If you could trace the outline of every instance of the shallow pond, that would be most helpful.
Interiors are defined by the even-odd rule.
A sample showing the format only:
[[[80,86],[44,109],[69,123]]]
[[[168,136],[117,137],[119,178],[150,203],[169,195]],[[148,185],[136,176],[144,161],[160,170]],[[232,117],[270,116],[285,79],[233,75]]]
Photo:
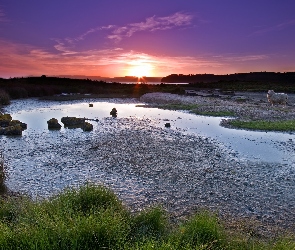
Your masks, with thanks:
[[[146,118],[152,119],[154,125],[164,127],[165,123],[170,122],[172,130],[175,129],[184,133],[191,133],[212,138],[217,140],[238,153],[241,158],[286,164],[291,164],[295,163],[295,154],[293,153],[295,148],[295,134],[271,132],[261,132],[231,129],[224,128],[219,125],[222,118],[218,117],[209,117],[196,115],[185,112],[164,110],[152,108],[137,107],[140,103],[136,103],[135,100],[120,100],[116,99],[108,101],[93,101],[93,107],[89,107],[89,102],[75,102],[64,104],[65,103],[46,102],[39,101],[33,100],[14,101],[11,106],[6,109],[6,112],[11,113],[14,119],[17,119],[28,124],[28,129],[23,132],[24,136],[34,131],[47,131],[47,121],[53,117],[59,120],[64,116],[86,117],[86,118],[99,120],[106,117],[110,117],[110,111],[114,106],[118,111],[118,117],[135,117],[143,119]],[[66,128],[62,128],[60,132],[65,132]]]
[[[295,165],[295,135],[286,133],[258,132],[228,129],[218,126],[222,118],[199,116],[185,112],[163,110],[152,108],[137,107],[139,103],[135,100],[129,100],[111,99],[107,101],[95,100],[64,102],[57,102],[41,101],[34,99],[14,100],[11,105],[5,108],[5,112],[11,114],[13,118],[27,123],[28,129],[24,131],[22,137],[1,137],[1,147],[6,158],[7,165],[7,176],[6,185],[13,190],[27,193],[33,196],[46,196],[56,192],[67,186],[74,186],[91,179],[99,180],[103,183],[111,183],[119,189],[123,189],[132,196],[132,190],[136,190],[137,195],[143,188],[142,180],[135,177],[124,179],[124,185],[118,180],[123,177],[114,173],[110,176],[105,171],[98,171],[94,164],[85,163],[85,159],[74,158],[75,152],[79,152],[79,143],[84,143],[107,131],[102,120],[110,116],[111,109],[115,107],[118,111],[118,118],[125,117],[131,117],[141,119],[149,119],[152,126],[164,128],[165,123],[169,122],[171,126],[170,130],[176,130],[184,134],[194,134],[209,138],[221,146],[226,148],[235,153],[241,159],[274,163],[291,166]],[[51,118],[56,118],[60,121],[63,116],[85,117],[89,119],[97,119],[98,121],[90,121],[94,126],[94,130],[90,132],[84,132],[80,129],[69,129],[63,128],[58,131],[48,131],[46,122]],[[73,145],[72,151],[68,152],[58,148],[62,144],[68,146]],[[146,184],[143,189],[147,190],[149,188]],[[93,107],[89,107],[89,102],[93,103]]]

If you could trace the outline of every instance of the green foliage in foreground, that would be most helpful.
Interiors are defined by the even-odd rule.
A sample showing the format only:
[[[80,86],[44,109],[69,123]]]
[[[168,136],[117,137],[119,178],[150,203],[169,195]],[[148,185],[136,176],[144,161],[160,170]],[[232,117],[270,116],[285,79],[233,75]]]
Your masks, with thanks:
[[[293,249],[295,245],[294,241],[283,240],[270,244],[233,239],[228,239],[216,216],[205,212],[195,215],[187,221],[178,225],[172,225],[169,221],[166,213],[159,207],[151,208],[135,214],[130,213],[110,190],[100,186],[86,185],[78,190],[70,189],[65,191],[59,195],[48,200],[38,201],[33,201],[24,197],[15,199],[0,200],[0,249]]]
[[[295,131],[295,120],[277,121],[267,121],[263,120],[251,121],[232,120],[228,123],[234,127],[238,128],[254,130],[274,131]]]

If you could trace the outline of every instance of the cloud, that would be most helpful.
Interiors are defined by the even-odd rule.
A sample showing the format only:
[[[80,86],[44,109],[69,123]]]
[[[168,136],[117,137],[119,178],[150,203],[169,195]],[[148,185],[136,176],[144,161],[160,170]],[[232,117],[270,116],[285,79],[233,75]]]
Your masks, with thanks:
[[[217,60],[198,57],[174,57],[162,55],[153,55],[131,50],[125,50],[119,47],[108,49],[97,49],[81,51],[70,50],[68,53],[54,53],[34,46],[23,44],[15,44],[5,41],[0,41],[0,61],[6,61],[0,67],[0,71],[10,73],[10,76],[40,75],[45,74],[51,75],[74,74],[88,75],[121,76],[126,74],[131,67],[140,65],[144,65],[154,70],[153,74],[161,76],[176,72],[183,73],[198,73],[198,70],[206,71],[207,69],[218,68],[222,66]],[[63,50],[62,47],[57,49]],[[59,46],[63,46],[60,42]]]
[[[266,33],[269,33],[270,32],[282,30],[295,25],[295,19],[291,19],[293,20],[289,20],[285,22],[277,24],[273,26],[264,28],[256,31],[251,34],[250,36],[259,35]]]
[[[3,10],[1,8],[0,10],[0,22],[7,22],[8,20]]]
[[[0,72],[6,72],[6,75],[0,75],[0,77],[35,75],[66,75],[111,76],[126,76],[132,67],[141,66],[145,66],[150,69],[152,75],[165,76],[174,73],[188,74],[207,73],[221,74],[232,73],[245,69],[254,70],[253,68],[262,63],[265,65],[274,56],[261,54],[230,54],[214,55],[210,54],[195,56],[171,56],[154,54],[150,54],[132,50],[128,50],[118,47],[103,49],[95,49],[79,51],[73,48],[70,50],[63,48],[61,41],[58,48],[61,52],[53,52],[45,50],[41,48],[25,44],[18,44],[0,40],[0,60],[6,63],[0,65]]]
[[[254,61],[258,61],[265,60],[269,58],[269,55],[261,54],[252,55],[246,54],[243,55],[239,54],[225,54],[223,55],[216,55],[213,57],[219,60],[219,61],[230,62],[241,62]]]
[[[178,27],[182,27],[189,26],[192,22],[193,16],[189,14],[178,12],[174,14],[169,16],[163,17],[157,17],[155,16],[146,18],[146,20],[142,22],[136,23],[132,23],[125,26],[120,27],[116,27],[112,32],[112,34],[108,35],[108,38],[117,42],[121,41],[123,38],[130,37],[136,32],[145,31],[151,32],[161,30],[165,30],[172,29]]]
[[[189,26],[192,22],[193,16],[185,13],[178,12],[172,15],[163,17],[157,17],[155,16],[146,18],[146,20],[142,22],[136,23],[131,23],[124,26],[109,25],[92,28],[75,38],[57,39],[53,39],[57,42],[56,49],[65,53],[72,53],[68,48],[74,46],[74,44],[85,39],[89,35],[97,32],[104,31],[109,31],[106,37],[111,40],[117,42],[121,41],[123,38],[130,37],[134,34],[141,31],[145,31],[152,32],[162,30],[167,30],[179,27],[185,27]]]
[[[74,51],[76,46],[90,35],[102,31],[106,32],[105,37],[106,38],[113,41],[117,43],[124,39],[132,36],[136,33],[142,31],[153,32],[161,30],[167,30],[179,27],[187,27],[192,24],[193,16],[185,13],[178,12],[172,15],[163,17],[157,17],[155,16],[146,18],[145,21],[137,23],[131,23],[124,26],[110,25],[96,27],[88,30],[82,34],[76,37],[72,38],[67,38],[61,39],[57,38],[51,39],[56,42],[55,49],[63,53],[64,55],[75,54],[76,52]]]

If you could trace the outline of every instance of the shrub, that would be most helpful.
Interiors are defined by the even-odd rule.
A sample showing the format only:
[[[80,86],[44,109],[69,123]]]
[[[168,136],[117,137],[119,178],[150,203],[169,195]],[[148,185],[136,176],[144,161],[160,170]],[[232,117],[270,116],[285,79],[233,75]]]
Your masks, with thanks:
[[[16,99],[22,98],[26,98],[28,97],[28,93],[26,89],[21,87],[13,87],[10,89],[6,91],[9,91],[9,96],[10,94],[11,98]]]
[[[0,90],[0,104],[5,105],[9,105],[10,103],[10,97],[6,91],[2,90]]]
[[[166,231],[168,224],[167,216],[165,214],[163,210],[159,207],[154,207],[156,208],[151,208],[143,211],[139,214],[137,215],[133,218],[132,229],[131,235],[135,238],[144,239],[153,238],[158,239],[164,235]]]
[[[89,184],[84,186],[77,190],[75,189],[67,189],[61,194],[51,200],[52,204],[59,209],[63,210],[64,208],[67,213],[71,211],[86,214],[90,213],[93,210],[97,210],[106,209],[110,207],[116,210],[122,210],[123,206],[114,193],[110,190],[104,187],[92,185]]]
[[[176,240],[180,246],[189,246],[191,247],[206,246],[206,249],[212,249],[222,245],[223,237],[223,233],[219,224],[217,217],[212,215],[207,212],[203,212],[196,215],[189,220],[180,227],[180,232],[177,236],[178,239]]]

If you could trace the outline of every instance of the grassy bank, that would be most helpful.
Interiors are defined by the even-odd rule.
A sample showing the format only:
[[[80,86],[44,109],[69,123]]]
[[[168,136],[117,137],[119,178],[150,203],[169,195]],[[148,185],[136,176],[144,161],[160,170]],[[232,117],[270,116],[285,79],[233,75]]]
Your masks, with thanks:
[[[217,217],[207,212],[203,212],[195,215],[186,221],[176,225],[169,222],[169,216],[159,207],[150,208],[134,214],[124,207],[112,191],[100,186],[87,185],[77,190],[69,189],[58,195],[47,200],[35,201],[25,198],[1,200],[0,217],[0,249],[294,249],[295,242],[287,239],[267,242],[261,242],[247,236],[243,237],[236,237],[226,232]]]
[[[253,120],[245,121],[238,118],[237,119],[233,119],[222,121],[222,125],[226,125],[226,127],[233,128],[252,130],[259,131],[274,131],[287,132],[291,132],[295,131],[295,119],[289,120],[275,120],[271,121],[267,120]],[[210,108],[206,111],[202,111],[202,105],[198,104],[158,104],[156,105],[149,105],[149,107],[153,107],[162,109],[173,110],[186,110],[193,114],[206,116],[225,117],[237,117],[240,115],[232,111],[226,110],[226,107],[223,107],[224,110],[217,111],[213,110],[209,110],[213,107],[206,105]]]
[[[201,105],[195,104],[161,104],[157,105],[151,105],[148,107],[155,107],[160,109],[173,110],[186,110],[193,114],[207,116],[222,117],[226,117],[235,116],[235,113],[231,111],[199,111],[198,108]]]
[[[295,120],[274,121],[259,120],[251,121],[233,120],[229,120],[228,123],[231,126],[236,128],[252,130],[271,131],[291,132],[295,130]]]

